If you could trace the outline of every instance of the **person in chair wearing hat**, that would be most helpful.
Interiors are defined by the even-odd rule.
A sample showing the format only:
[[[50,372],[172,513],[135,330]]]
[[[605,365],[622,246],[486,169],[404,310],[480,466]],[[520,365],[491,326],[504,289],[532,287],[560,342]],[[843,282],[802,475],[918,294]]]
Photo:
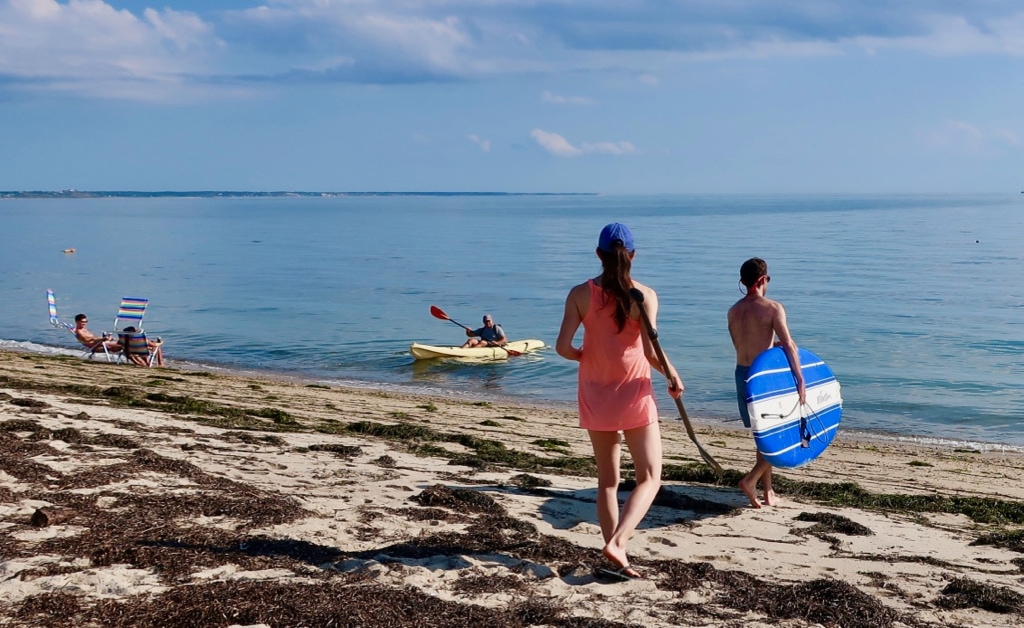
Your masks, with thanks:
[[[466,329],[466,335],[470,337],[462,346],[463,348],[489,346],[501,346],[506,344],[507,340],[506,336],[501,326],[494,323],[493,317],[488,313],[483,316],[483,327],[474,330]]]

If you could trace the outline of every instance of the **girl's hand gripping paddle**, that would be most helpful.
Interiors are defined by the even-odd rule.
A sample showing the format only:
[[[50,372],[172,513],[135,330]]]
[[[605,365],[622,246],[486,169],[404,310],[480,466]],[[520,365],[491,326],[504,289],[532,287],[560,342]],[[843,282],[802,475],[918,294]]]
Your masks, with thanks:
[[[663,370],[667,375],[668,371],[668,362],[658,340],[658,333],[652,324],[644,306],[644,296],[640,290],[633,288],[630,292],[631,297],[637,302],[643,322]],[[681,399],[673,398],[688,435],[691,440],[696,446],[702,458],[720,478],[724,474],[723,469],[711,455],[703,447],[698,440],[693,429]]]

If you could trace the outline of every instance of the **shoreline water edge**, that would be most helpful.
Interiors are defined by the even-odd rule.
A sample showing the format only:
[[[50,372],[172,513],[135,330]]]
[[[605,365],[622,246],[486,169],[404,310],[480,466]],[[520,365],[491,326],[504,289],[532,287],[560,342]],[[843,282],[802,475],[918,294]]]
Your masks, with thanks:
[[[645,626],[1016,626],[1024,619],[1024,453],[862,440],[843,430],[825,453],[806,468],[778,470],[779,506],[751,509],[735,483],[753,459],[753,442],[743,431],[697,423],[700,439],[726,470],[722,479],[710,472],[678,421],[663,421],[664,486],[630,544],[632,564],[644,578],[619,583],[600,578],[602,537],[596,518],[593,455],[572,409],[515,403],[504,399],[461,399],[396,390],[343,387],[261,374],[224,374],[181,368],[145,369],[63,356],[0,349],[0,623],[13,625],[202,626],[551,626],[610,628]],[[632,489],[628,463],[619,496]]]
[[[123,296],[148,298],[145,331],[165,338],[167,356],[207,366],[283,371],[346,384],[351,380],[421,385],[431,391],[506,393],[517,399],[576,401],[576,367],[547,350],[500,365],[423,364],[408,357],[410,343],[462,344],[464,331],[429,314],[436,305],[464,324],[490,312],[511,338],[536,338],[553,344],[570,280],[598,273],[594,234],[606,223],[623,220],[637,236],[636,277],[659,292],[659,339],[687,386],[687,411],[705,419],[735,420],[734,354],[726,327],[725,313],[738,297],[738,269],[744,258],[763,256],[777,273],[768,296],[785,304],[797,344],[827,360],[844,389],[843,428],[1024,447],[1024,361],[1023,293],[1012,280],[1022,260],[1018,236],[1024,227],[1021,199],[1004,195],[716,195],[255,198],[9,199],[0,203],[4,235],[0,349],[13,342],[74,346],[69,335],[46,324],[43,292],[52,288],[61,319],[90,313],[93,331],[108,331]],[[154,233],[145,255],[106,243],[129,220],[138,233]],[[486,215],[490,229],[480,232],[466,227]],[[667,416],[675,411],[664,394],[658,405]]]
[[[434,387],[417,383],[402,383],[341,378],[267,368],[246,369],[230,365],[220,365],[172,357],[169,364],[171,368],[209,372],[228,376],[265,378],[300,384],[320,384],[345,388],[428,396],[446,399],[483,401],[493,398],[507,404],[561,411],[575,411],[576,403],[549,399],[530,399],[519,395],[489,390],[472,390]],[[1024,453],[1024,446],[981,440],[945,438],[922,434],[856,429],[850,428],[848,424],[841,424],[838,432],[856,440],[951,449],[970,449],[986,452]],[[29,342],[0,341],[0,352],[28,353],[77,357],[83,353],[77,349],[45,345]],[[690,418],[709,427],[749,434],[738,418],[710,417],[690,412]],[[662,388],[657,390],[661,421],[679,421],[674,409],[668,406],[669,399]]]

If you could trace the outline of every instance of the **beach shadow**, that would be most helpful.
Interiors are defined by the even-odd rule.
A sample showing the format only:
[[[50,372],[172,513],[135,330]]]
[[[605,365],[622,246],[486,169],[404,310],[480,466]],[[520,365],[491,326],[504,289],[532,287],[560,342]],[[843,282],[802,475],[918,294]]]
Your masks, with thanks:
[[[738,490],[725,488],[696,486],[668,485],[663,484],[650,509],[637,529],[656,529],[681,524],[688,524],[716,517],[736,515],[749,503]],[[570,530],[581,524],[599,525],[596,512],[596,487],[577,490],[562,490],[551,488],[534,488],[526,489],[509,486],[489,486],[476,488],[488,491],[541,496],[547,499],[538,507],[542,520],[558,530]],[[618,496],[620,508],[635,486],[635,481],[628,480],[620,483]]]
[[[191,563],[201,556],[217,556],[219,565],[232,564],[245,570],[261,570],[271,568],[292,568],[287,563],[300,563],[326,571],[349,573],[371,573],[389,564],[399,564],[405,567],[419,567],[432,571],[450,570],[461,571],[475,566],[467,557],[483,558],[489,563],[502,566],[511,571],[530,572],[539,579],[561,575],[545,564],[546,559],[558,565],[577,565],[599,561],[599,551],[576,547],[560,539],[546,538],[506,517],[484,517],[465,532],[445,532],[417,537],[362,551],[345,551],[334,547],[291,538],[249,537],[242,536],[228,543],[209,543],[169,540],[137,541],[137,547],[179,554]],[[564,569],[569,579],[583,579],[572,569]]]
[[[435,571],[468,569],[478,560],[541,579],[556,576],[568,585],[583,585],[594,582],[594,569],[605,562],[598,547],[587,547],[561,536],[541,533],[528,516],[511,513],[491,496],[494,492],[542,497],[537,513],[555,529],[568,530],[585,523],[596,527],[595,489],[561,490],[547,487],[526,489],[505,485],[490,485],[467,488],[438,485],[429,486],[414,499],[430,519],[439,518],[459,525],[357,551],[346,551],[336,547],[298,539],[224,534],[141,541],[138,545],[157,551],[168,551],[184,560],[200,555],[219,556],[218,564],[232,563],[245,570],[258,570],[298,563],[327,571],[372,574],[392,563]],[[640,528],[655,529],[736,513],[744,498],[724,489],[672,485],[663,487]],[[623,500],[634,484],[624,481],[619,490]],[[395,510],[391,514],[419,519],[418,515]]]

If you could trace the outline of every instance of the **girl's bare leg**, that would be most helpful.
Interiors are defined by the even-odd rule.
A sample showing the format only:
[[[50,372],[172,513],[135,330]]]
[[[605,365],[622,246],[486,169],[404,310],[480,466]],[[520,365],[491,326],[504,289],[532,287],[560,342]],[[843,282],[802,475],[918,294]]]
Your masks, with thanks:
[[[634,463],[637,485],[625,503],[617,524],[602,553],[613,563],[623,568],[628,567],[629,563],[626,551],[626,545],[652,504],[661,486],[662,456],[662,446],[659,423],[655,422],[651,424],[624,432],[625,439]],[[636,577],[640,575],[629,569],[630,575]]]
[[[605,544],[610,540],[619,522],[619,510],[617,493],[620,479],[620,472],[621,440],[618,432],[588,431],[591,440],[598,472],[597,507],[597,514]]]

